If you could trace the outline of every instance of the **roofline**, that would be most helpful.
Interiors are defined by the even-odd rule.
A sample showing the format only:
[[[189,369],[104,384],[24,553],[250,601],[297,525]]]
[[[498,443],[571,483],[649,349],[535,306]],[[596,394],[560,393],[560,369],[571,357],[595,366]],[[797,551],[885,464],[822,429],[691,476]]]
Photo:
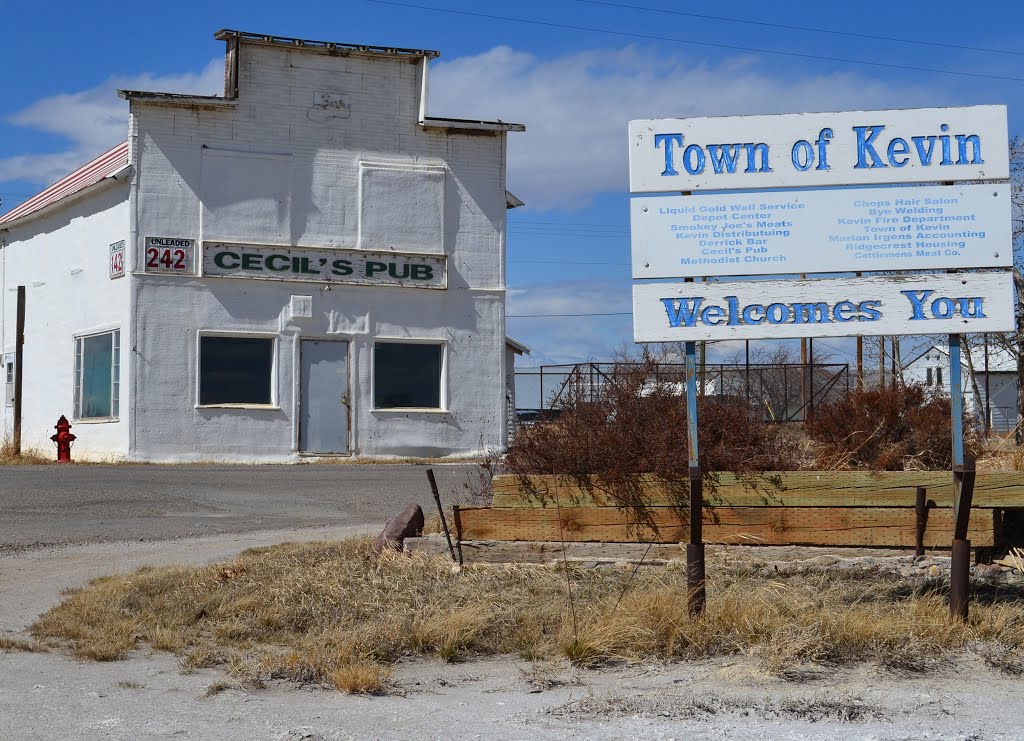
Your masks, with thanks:
[[[126,100],[147,103],[219,109],[236,107],[239,103],[236,99],[219,96],[207,96],[182,94],[118,89],[117,93],[120,97]]]
[[[237,39],[239,42],[267,46],[283,46],[316,53],[336,54],[347,55],[345,54],[394,57],[398,58],[421,57],[432,59],[440,56],[440,52],[435,50],[376,46],[313,40],[255,33],[229,29],[220,29],[213,36],[218,40]]]
[[[499,121],[487,121],[463,119],[431,117],[424,117],[420,124],[425,128],[439,128],[459,130],[482,130],[499,132],[504,131],[523,132],[527,129],[524,124]]]
[[[125,141],[116,145],[82,165],[0,216],[0,225],[19,222],[33,214],[47,209],[54,204],[63,202],[71,197],[97,183],[120,175],[129,166],[129,142]]]
[[[122,175],[131,169],[132,164],[126,164],[113,173],[72,193],[24,215],[8,221],[0,222],[0,231],[7,231],[12,228],[19,228],[36,219],[48,216],[63,208],[74,204],[113,184],[128,185],[127,179],[123,179]]]
[[[518,354],[531,355],[531,349],[524,344],[506,335],[505,340],[506,345],[510,347]]]

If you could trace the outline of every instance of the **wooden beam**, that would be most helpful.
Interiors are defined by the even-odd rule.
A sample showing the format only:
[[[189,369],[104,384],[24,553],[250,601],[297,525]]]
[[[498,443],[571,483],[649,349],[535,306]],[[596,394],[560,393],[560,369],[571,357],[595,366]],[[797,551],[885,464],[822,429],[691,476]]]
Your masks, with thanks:
[[[705,500],[708,504],[749,507],[774,506],[803,507],[891,507],[914,506],[916,487],[928,488],[928,498],[939,508],[952,507],[949,483],[951,473],[942,471],[915,472],[911,471],[885,472],[841,471],[829,472],[800,471],[760,474],[741,479],[733,474],[721,473],[716,489],[705,488]],[[562,476],[530,476],[530,491],[524,495],[520,493],[519,482],[516,476],[498,476],[493,481],[494,507],[554,507],[556,495],[561,506],[616,507],[619,503],[612,492],[598,489],[588,492],[577,487]],[[1024,507],[1024,476],[1019,472],[978,472],[972,507],[985,509]],[[671,506],[676,503],[686,506],[688,500],[684,489],[674,494],[651,478],[648,485],[647,501],[650,506]]]
[[[720,507],[705,509],[703,513],[705,541],[709,543],[763,545],[804,545],[914,548],[915,544],[916,512],[913,506],[903,508],[853,507]],[[602,542],[643,542],[676,543],[685,541],[688,535],[687,512],[665,507],[651,508],[648,524],[631,523],[624,512],[612,507],[562,507],[560,511],[553,508],[510,508],[460,507],[461,537],[467,540]],[[931,511],[924,541],[926,547],[947,547],[953,531],[953,514],[951,508]],[[975,546],[993,545],[992,518],[975,517],[971,524],[970,539]]]

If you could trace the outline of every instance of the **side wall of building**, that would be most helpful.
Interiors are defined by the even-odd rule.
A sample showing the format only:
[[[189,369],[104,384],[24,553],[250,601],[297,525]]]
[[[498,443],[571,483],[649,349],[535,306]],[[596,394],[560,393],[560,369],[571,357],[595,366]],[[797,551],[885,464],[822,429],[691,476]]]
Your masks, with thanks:
[[[299,451],[301,351],[302,339],[348,341],[350,452],[362,455],[451,455],[505,446],[504,302],[505,136],[502,132],[459,133],[417,125],[422,64],[412,59],[328,55],[243,43],[240,53],[239,96],[235,106],[198,108],[133,101],[131,131],[138,191],[133,207],[135,249],[132,304],[139,330],[134,366],[140,381],[135,388],[133,457],[159,460],[192,459],[271,460],[294,459]],[[310,248],[344,248],[448,255],[448,282],[445,290],[194,276],[160,276],[142,273],[143,241],[149,236]],[[198,338],[204,331],[275,338],[274,399],[270,408],[213,408],[199,404]],[[443,341],[445,360],[441,410],[382,411],[373,409],[373,346],[379,339]],[[294,297],[310,297],[311,316],[293,311]]]
[[[99,185],[86,196],[19,225],[14,223],[1,238],[7,242],[2,254],[2,298],[0,312],[5,359],[14,359],[17,287],[23,284],[26,293],[22,433],[23,449],[36,448],[48,455],[56,449],[50,439],[57,419],[64,414],[74,425],[72,433],[78,435],[72,451],[75,458],[106,459],[123,457],[128,451],[127,395],[128,373],[124,359],[131,344],[128,316],[129,278],[110,279],[110,246],[129,237],[128,188],[126,181]],[[119,329],[122,360],[118,377],[120,409],[115,418],[102,421],[83,421],[75,419],[75,338]],[[9,440],[13,429],[13,407],[5,393],[2,434]]]

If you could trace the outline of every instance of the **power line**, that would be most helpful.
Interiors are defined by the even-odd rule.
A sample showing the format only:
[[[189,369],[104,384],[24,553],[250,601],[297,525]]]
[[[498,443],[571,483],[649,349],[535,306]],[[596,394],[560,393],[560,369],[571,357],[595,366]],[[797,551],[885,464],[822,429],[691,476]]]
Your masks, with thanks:
[[[508,260],[509,263],[551,264],[574,265],[602,265],[625,266],[631,266],[630,262],[609,262],[558,260]]]
[[[555,22],[496,15],[455,9],[426,6],[389,0],[366,0],[371,3],[504,21],[529,24],[553,28],[583,31],[608,35],[701,46],[798,58],[878,67],[894,69],[1016,82],[1024,82],[1023,78],[906,65],[832,57],[743,46],[628,32],[589,26],[580,26]]]
[[[552,225],[561,226],[605,227],[617,228],[621,228],[621,224],[606,224],[590,222],[571,222],[549,221],[521,219],[514,220],[508,223],[525,224]]]
[[[774,28],[812,32],[886,41],[915,44],[943,48],[1023,56],[1024,52],[987,48],[903,38],[876,35],[853,32],[792,25],[718,16],[610,2],[603,0],[576,0],[580,2],[595,5],[682,16],[710,20],[740,23]]]
[[[521,315],[507,314],[505,318],[560,318],[583,317],[620,316],[630,316],[633,312],[611,312],[607,313],[578,313],[556,314],[525,314]]]

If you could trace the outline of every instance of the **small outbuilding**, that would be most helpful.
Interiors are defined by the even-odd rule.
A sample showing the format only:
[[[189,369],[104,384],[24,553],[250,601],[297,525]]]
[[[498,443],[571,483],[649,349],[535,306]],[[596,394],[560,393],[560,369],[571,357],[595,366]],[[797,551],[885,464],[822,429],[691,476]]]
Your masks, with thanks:
[[[125,141],[0,218],[3,299],[0,324],[9,384],[2,432],[12,435],[17,288],[25,288],[22,425],[23,445],[46,449],[57,417],[65,413],[74,424],[76,457],[164,461],[297,461],[302,455],[450,456],[502,449],[508,438],[507,378],[514,355],[505,337],[505,209],[522,203],[506,192],[506,138],[522,124],[427,116],[427,75],[434,51],[313,41],[222,30],[215,37],[226,44],[225,93],[221,97],[120,90],[129,107]]]
[[[1016,357],[1003,347],[991,344],[986,351],[975,346],[971,351],[971,363],[964,357],[961,364],[962,386],[966,409],[982,425],[987,413],[990,430],[1000,433],[1012,431],[1018,423],[1018,381]],[[903,368],[903,380],[908,383],[917,383],[940,391],[946,395],[950,394],[950,361],[948,348],[936,345],[927,349]],[[970,366],[974,369],[973,383],[970,374]]]

